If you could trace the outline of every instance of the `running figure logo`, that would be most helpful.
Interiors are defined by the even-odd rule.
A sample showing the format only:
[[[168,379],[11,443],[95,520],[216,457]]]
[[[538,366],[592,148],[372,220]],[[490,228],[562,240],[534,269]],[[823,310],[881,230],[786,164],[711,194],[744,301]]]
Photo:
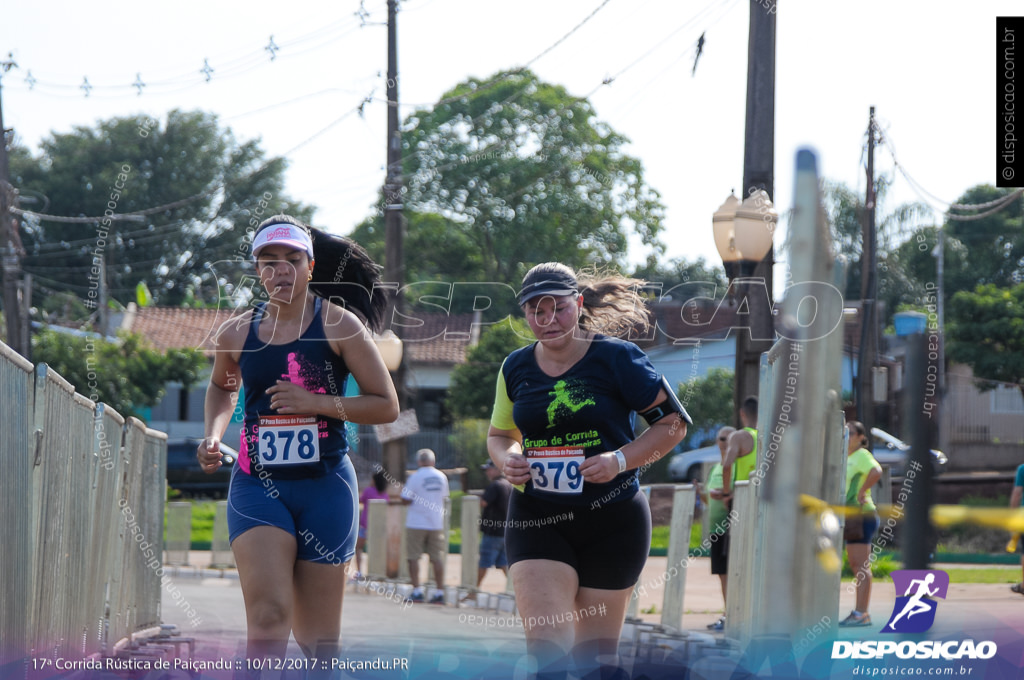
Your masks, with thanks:
[[[891,573],[897,594],[904,593],[896,598],[892,616],[881,632],[894,633],[920,633],[929,629],[933,624],[938,603],[933,598],[937,597],[945,599],[949,584],[949,577],[946,572],[939,570],[899,570]]]
[[[554,420],[559,407],[567,408],[571,413],[575,413],[585,406],[592,406],[596,405],[595,401],[588,397],[577,400],[576,399],[583,396],[582,391],[579,387],[570,387],[565,380],[559,380],[555,383],[553,391],[548,392],[554,398],[547,408],[548,428],[556,426]]]

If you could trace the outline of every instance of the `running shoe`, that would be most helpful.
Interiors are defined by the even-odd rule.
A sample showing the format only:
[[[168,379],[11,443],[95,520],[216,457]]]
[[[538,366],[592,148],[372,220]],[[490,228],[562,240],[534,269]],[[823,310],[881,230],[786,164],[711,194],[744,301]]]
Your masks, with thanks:
[[[725,625],[725,616],[719,618],[716,622],[707,625],[707,628],[712,631],[719,632],[724,631]]]
[[[838,624],[841,627],[862,627],[871,625],[871,620],[868,613],[859,613],[855,611],[851,611],[850,615]]]
[[[439,604],[444,605],[444,595],[441,593],[436,593],[430,597],[429,604]]]
[[[407,596],[405,602],[420,603],[424,603],[424,596],[422,592],[414,592]]]

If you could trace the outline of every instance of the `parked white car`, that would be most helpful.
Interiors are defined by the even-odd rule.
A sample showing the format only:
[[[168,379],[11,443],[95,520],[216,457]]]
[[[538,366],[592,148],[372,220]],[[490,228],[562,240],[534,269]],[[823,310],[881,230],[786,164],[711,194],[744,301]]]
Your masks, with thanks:
[[[720,453],[717,445],[711,445],[674,455],[669,462],[668,469],[672,482],[684,482],[702,479],[702,464],[720,462]],[[879,428],[872,428],[873,444],[872,453],[878,462],[884,466],[888,466],[893,477],[903,476],[910,446],[898,438]],[[944,471],[948,461],[946,455],[932,448],[931,452],[933,472],[936,476]]]

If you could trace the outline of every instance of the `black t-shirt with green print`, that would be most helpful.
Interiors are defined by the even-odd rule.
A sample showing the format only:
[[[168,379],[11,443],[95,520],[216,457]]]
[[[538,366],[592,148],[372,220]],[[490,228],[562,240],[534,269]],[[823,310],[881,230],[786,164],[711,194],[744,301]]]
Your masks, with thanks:
[[[577,468],[584,458],[621,448],[633,439],[636,412],[650,406],[661,387],[660,376],[644,353],[633,343],[597,334],[583,358],[559,377],[548,376],[538,366],[535,357],[536,343],[514,352],[505,360],[502,371],[508,398],[513,404],[513,421],[522,434],[524,453],[530,458],[532,479],[526,486],[526,493],[557,502],[576,506],[603,505],[631,498],[639,490],[637,468],[622,473],[610,482],[599,484],[583,482]]]

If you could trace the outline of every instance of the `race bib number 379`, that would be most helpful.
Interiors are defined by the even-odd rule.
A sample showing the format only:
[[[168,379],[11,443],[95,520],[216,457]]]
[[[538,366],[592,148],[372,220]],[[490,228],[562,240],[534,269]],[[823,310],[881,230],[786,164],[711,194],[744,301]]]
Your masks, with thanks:
[[[266,415],[259,418],[259,445],[258,450],[261,463],[266,466],[280,466],[312,463],[320,460],[319,443],[317,419],[315,415]]]
[[[527,450],[526,455],[529,462],[532,482],[536,489],[553,493],[578,494],[582,492],[583,480],[580,466],[585,460],[584,450],[579,447],[540,447]]]

